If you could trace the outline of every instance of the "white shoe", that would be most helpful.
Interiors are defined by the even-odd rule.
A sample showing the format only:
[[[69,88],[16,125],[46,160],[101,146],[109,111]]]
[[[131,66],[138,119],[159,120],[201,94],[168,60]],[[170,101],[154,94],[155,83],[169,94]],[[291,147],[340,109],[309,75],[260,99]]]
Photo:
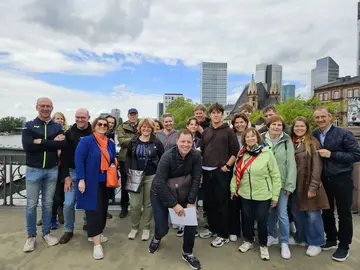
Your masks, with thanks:
[[[221,247],[225,244],[229,243],[229,238],[216,237],[211,243],[211,246],[214,247]]]
[[[290,232],[293,234],[295,234],[297,230],[296,229],[295,223],[293,222],[291,222],[290,225]]]
[[[321,247],[317,246],[309,246],[306,252],[306,256],[307,255],[311,257],[314,257],[320,254],[321,252]]]
[[[23,248],[23,251],[26,252],[30,252],[34,250],[35,249],[36,239],[35,237],[30,237],[28,238],[27,239],[27,240]]]
[[[106,238],[102,233],[100,236],[100,242],[103,243],[107,242],[108,240],[107,236]],[[88,241],[91,242],[93,242],[93,238],[92,237],[88,237]]]
[[[254,222],[254,230],[257,230],[258,228],[258,224],[256,220]]]
[[[150,237],[150,230],[148,229],[143,229],[141,240],[144,241],[148,241]]]
[[[246,241],[245,240],[241,246],[239,246],[239,251],[243,252],[244,253],[253,248],[254,246],[252,245],[254,244]]]
[[[305,247],[306,245],[306,243],[304,242],[299,243],[298,241],[297,243],[293,237],[289,237],[288,244],[289,245],[296,245]]]
[[[289,249],[288,244],[282,243],[281,246],[281,257],[284,259],[290,259],[291,257],[291,253]]]
[[[132,229],[128,235],[128,239],[133,240],[135,239],[138,233],[138,230]]]
[[[179,225],[173,224],[172,225],[173,230],[174,229],[178,229],[179,227]]]
[[[262,246],[260,246],[260,256],[262,260],[270,260],[270,256],[268,251],[268,247]]]
[[[230,237],[229,238],[231,242],[236,242],[237,240],[237,235],[230,235]]]
[[[207,229],[205,230],[199,234],[199,237],[205,239],[212,237],[216,237],[216,234],[212,233],[209,229]]]
[[[48,245],[51,246],[57,245],[59,243],[58,239],[54,236],[53,236],[49,233],[47,234],[43,237],[43,238]]]
[[[278,238],[275,238],[271,236],[268,236],[267,245],[269,247],[273,245],[277,245],[279,242]]]
[[[94,245],[93,252],[93,256],[95,260],[99,260],[104,258],[104,256],[103,249],[101,245],[96,245],[95,247]]]

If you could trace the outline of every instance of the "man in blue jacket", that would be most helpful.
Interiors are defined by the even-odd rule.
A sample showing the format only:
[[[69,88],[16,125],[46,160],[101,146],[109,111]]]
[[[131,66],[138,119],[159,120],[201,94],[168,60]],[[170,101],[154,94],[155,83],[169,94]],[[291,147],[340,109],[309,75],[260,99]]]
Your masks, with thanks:
[[[42,236],[45,242],[50,246],[58,244],[58,239],[50,234],[51,220],[53,199],[57,182],[58,170],[58,157],[57,150],[65,147],[66,143],[63,129],[61,125],[54,122],[51,118],[51,113],[53,109],[52,101],[48,98],[38,98],[36,105],[36,109],[39,115],[35,119],[26,123],[22,133],[22,142],[26,155],[26,191],[27,195],[26,216],[26,222],[28,237],[23,249],[24,253],[34,251],[36,239],[36,219],[38,200],[41,191],[42,209]]]
[[[351,210],[353,194],[353,182],[352,177],[353,163],[360,161],[360,148],[358,143],[352,133],[345,129],[339,128],[331,124],[332,117],[328,109],[324,107],[317,107],[314,112],[314,119],[318,127],[313,133],[314,137],[318,139],[322,147],[318,152],[323,159],[324,165],[322,180],[324,186],[329,200],[330,209],[324,210],[322,215],[324,224],[324,228],[326,236],[326,242],[322,247],[323,250],[337,249],[331,258],[336,261],[345,261],[349,255],[349,245],[351,244],[353,233],[353,226]],[[339,231],[336,227],[334,212],[335,202],[339,219]]]

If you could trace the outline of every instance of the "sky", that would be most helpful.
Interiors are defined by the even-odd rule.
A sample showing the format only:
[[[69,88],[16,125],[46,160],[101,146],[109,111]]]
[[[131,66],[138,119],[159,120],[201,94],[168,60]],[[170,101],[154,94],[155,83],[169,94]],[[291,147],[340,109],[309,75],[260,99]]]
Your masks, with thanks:
[[[180,93],[196,102],[200,102],[200,65],[202,61],[228,63],[228,103],[234,103],[255,72],[256,64],[265,63],[283,65],[283,84],[296,84],[296,94],[306,98],[310,96],[310,73],[317,59],[330,56],[340,65],[340,76],[356,75],[357,41],[357,0],[302,0],[226,0],[104,0],[100,1],[90,0],[0,0],[0,117],[11,116],[32,118],[36,116],[35,104],[38,97],[47,96],[53,100],[54,110],[64,112],[69,121],[73,122],[75,109],[82,107],[88,108],[92,117],[115,108],[120,108],[122,117],[126,119],[127,109],[137,107],[140,117],[157,117],[157,103],[161,101],[164,93]]]

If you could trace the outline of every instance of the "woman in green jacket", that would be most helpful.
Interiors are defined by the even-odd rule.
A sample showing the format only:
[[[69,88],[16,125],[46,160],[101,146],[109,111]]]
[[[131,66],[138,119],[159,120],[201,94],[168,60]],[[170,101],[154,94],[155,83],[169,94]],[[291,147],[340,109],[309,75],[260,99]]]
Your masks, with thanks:
[[[253,128],[248,128],[243,132],[242,141],[243,149],[239,151],[235,167],[235,172],[230,185],[231,199],[238,195],[242,198],[244,223],[243,227],[244,231],[243,234],[246,241],[238,248],[242,252],[246,252],[253,247],[254,239],[254,217],[258,223],[258,236],[260,247],[260,257],[264,260],[269,260],[270,258],[267,246],[268,224],[268,212],[270,205],[274,208],[277,204],[281,186],[280,177],[280,173],[273,153],[269,148],[262,145],[262,140],[257,130]]]
[[[279,226],[281,249],[281,255],[283,259],[290,259],[291,255],[288,245],[289,243],[289,237],[290,227],[287,209],[289,195],[294,192],[296,185],[297,172],[293,145],[290,136],[283,132],[285,125],[284,119],[278,115],[274,115],[267,121],[268,131],[265,135],[265,144],[271,148],[275,156],[279,168],[281,179],[281,190],[279,195],[279,199],[277,207],[270,210],[269,223],[269,227],[268,246],[274,245],[279,243],[279,240],[277,236],[277,221],[279,222]]]

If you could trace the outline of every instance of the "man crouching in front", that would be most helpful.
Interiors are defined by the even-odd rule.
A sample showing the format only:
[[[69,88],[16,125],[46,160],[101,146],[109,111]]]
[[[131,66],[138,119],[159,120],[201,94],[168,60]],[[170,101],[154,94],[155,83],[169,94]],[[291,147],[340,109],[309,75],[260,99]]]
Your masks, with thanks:
[[[192,149],[193,138],[191,133],[187,130],[181,130],[177,135],[176,146],[164,153],[160,160],[155,177],[153,181],[151,192],[151,201],[155,224],[155,233],[149,247],[149,252],[154,253],[158,250],[161,240],[168,232],[168,208],[172,208],[179,217],[185,214],[184,208],[195,208],[196,199],[198,195],[198,191],[202,169],[201,168],[201,156],[199,151]],[[189,264],[192,269],[200,269],[201,265],[199,261],[193,254],[193,250],[197,226],[185,226],[184,233],[182,258]]]

